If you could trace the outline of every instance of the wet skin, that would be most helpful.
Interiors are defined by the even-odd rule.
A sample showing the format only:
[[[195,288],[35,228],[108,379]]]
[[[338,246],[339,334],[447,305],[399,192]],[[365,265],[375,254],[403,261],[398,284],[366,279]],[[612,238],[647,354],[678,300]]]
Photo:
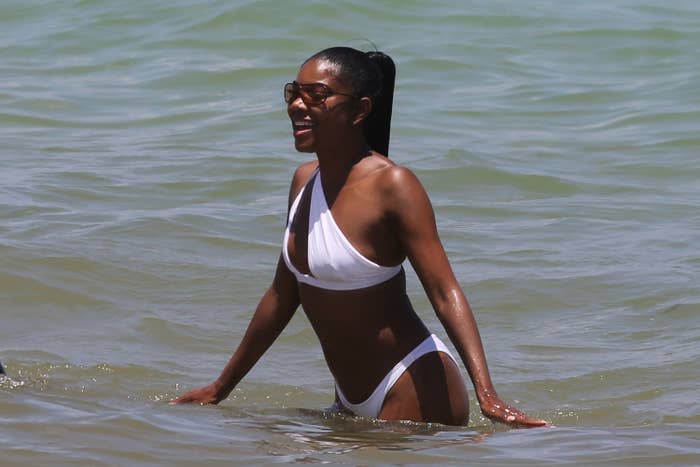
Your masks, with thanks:
[[[406,293],[405,273],[401,271],[398,275],[381,284],[358,290],[348,291],[325,290],[305,284],[299,284],[300,302],[319,339],[328,365],[337,383],[350,402],[357,403],[364,401],[393,366],[431,334],[414,311]],[[380,200],[381,190],[376,190],[377,180],[387,168],[393,167],[384,157],[370,154],[354,166],[357,173],[352,175],[337,194],[329,193],[335,198],[330,208],[335,221],[348,240],[367,258],[386,267],[402,263],[405,256],[399,247],[391,227],[383,219],[386,213]],[[448,356],[433,353],[425,355],[412,364],[409,371],[403,374],[388,393],[379,418],[430,421],[452,424],[465,424],[468,420],[468,404],[466,387],[457,367]],[[288,249],[291,261],[299,271],[309,274],[307,250],[308,215],[310,199],[310,190],[303,192],[296,216],[291,222]],[[301,168],[301,172],[314,170],[316,163]]]
[[[437,233],[432,207],[423,187],[411,172],[369,149],[362,133],[362,123],[371,109],[371,101],[337,94],[328,97],[321,105],[308,105],[299,97],[288,104],[295,146],[298,151],[316,153],[317,160],[303,164],[296,170],[290,189],[289,204],[304,189],[295,217],[291,220],[288,250],[292,264],[300,271],[308,274],[307,240],[310,193],[305,187],[315,169],[320,168],[323,190],[335,222],[352,245],[367,259],[384,266],[395,266],[408,259],[418,275],[435,311],[467,368],[483,413],[494,420],[521,426],[541,426],[546,422],[531,418],[498,398],[491,381],[477,326],[467,301],[452,271]],[[187,393],[174,402],[217,403],[227,395],[272,343],[300,304],[318,337],[329,367],[337,383],[350,402],[357,403],[365,400],[391,368],[430,334],[415,312],[406,294],[405,276],[403,272],[383,283],[359,290],[343,291],[326,290],[299,283],[280,257],[272,285],[264,295],[238,348],[218,379],[210,385]],[[432,352],[416,360],[389,391],[379,416],[383,420],[405,419],[458,425],[467,423],[469,406],[466,386],[457,366],[445,354]],[[311,60],[302,65],[296,79],[299,84],[324,83],[337,92],[352,94],[351,86],[337,78],[337,70],[325,61]]]

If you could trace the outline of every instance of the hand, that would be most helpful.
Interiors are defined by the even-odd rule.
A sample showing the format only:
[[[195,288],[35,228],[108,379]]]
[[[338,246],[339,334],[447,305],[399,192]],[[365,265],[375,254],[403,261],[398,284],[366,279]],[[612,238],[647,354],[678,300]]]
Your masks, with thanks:
[[[217,388],[214,384],[210,384],[201,388],[189,391],[183,395],[171,401],[172,404],[189,403],[200,403],[201,405],[210,404],[217,404],[227,396],[222,396]]]
[[[525,427],[537,427],[546,426],[547,422],[544,420],[532,418],[528,416],[523,412],[517,408],[506,403],[499,398],[495,397],[484,400],[480,402],[481,410],[484,416],[496,422],[504,423],[512,426]]]

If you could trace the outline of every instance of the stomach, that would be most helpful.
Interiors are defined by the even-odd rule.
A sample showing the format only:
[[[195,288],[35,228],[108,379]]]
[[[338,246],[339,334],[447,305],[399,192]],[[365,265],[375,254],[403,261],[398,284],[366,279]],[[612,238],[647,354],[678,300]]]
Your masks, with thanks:
[[[368,397],[390,369],[430,334],[427,328],[415,312],[406,293],[405,275],[403,271],[381,284],[361,289],[346,291],[325,290],[305,284],[299,284],[301,304],[319,340],[327,363],[336,382],[351,402],[362,401]]]

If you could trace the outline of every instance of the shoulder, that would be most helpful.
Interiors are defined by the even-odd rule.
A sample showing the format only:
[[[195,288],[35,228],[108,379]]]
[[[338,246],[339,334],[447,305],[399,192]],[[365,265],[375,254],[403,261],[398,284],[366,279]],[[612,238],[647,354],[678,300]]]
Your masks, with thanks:
[[[292,178],[292,186],[298,186],[299,188],[304,185],[305,185],[313,173],[318,167],[318,161],[314,160],[304,163],[297,167]]]
[[[307,181],[313,173],[318,167],[318,160],[313,160],[304,163],[298,166],[295,170],[292,180],[292,182],[299,182],[303,184]]]
[[[423,185],[414,172],[404,166],[394,165],[382,171],[378,185],[381,195],[381,202],[387,219],[402,226],[415,225],[434,225],[434,213],[432,204]]]
[[[289,203],[290,205],[301,190],[306,184],[311,176],[318,166],[318,161],[314,160],[302,164],[296,168],[291,181],[289,193]]]
[[[422,185],[414,173],[409,169],[382,155],[374,155],[363,160],[363,164],[359,174],[363,182],[368,182],[375,191],[383,197],[395,195],[401,195],[402,192],[418,188],[422,189]]]
[[[401,203],[410,201],[418,198],[422,198],[427,196],[423,185],[413,171],[403,166],[394,164],[381,171],[378,182],[382,195],[386,200]]]

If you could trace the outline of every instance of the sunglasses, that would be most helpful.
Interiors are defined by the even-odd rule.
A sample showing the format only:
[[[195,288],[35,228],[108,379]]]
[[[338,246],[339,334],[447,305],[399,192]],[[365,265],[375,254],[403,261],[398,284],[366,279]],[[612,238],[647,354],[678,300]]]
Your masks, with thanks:
[[[301,84],[295,81],[290,83],[286,83],[284,87],[284,99],[287,104],[291,103],[300,96],[305,105],[316,106],[323,104],[327,98],[333,95],[341,95],[356,98],[357,96],[350,94],[337,92],[333,91],[330,87],[322,83]]]

